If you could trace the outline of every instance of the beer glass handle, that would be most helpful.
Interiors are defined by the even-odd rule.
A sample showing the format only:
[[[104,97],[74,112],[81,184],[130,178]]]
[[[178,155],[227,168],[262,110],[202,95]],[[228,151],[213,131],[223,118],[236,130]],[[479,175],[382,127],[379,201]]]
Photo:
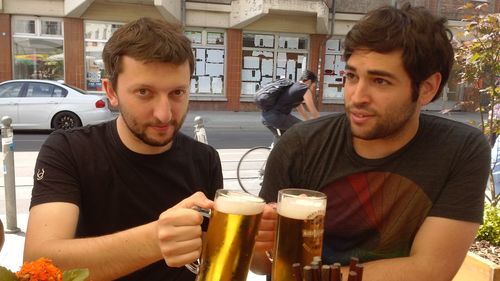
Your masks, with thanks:
[[[210,218],[211,213],[211,209],[204,208],[197,206],[192,207],[192,209],[196,211],[197,211],[203,216],[207,218]]]
[[[268,259],[271,263],[273,263],[272,252],[268,251],[265,251],[265,253]]]
[[[195,262],[188,264],[185,265],[185,267],[191,271],[193,273],[197,275],[199,272],[200,261],[198,258]]]
[[[197,259],[195,262],[188,264],[185,265],[185,267],[195,274],[198,274],[199,270],[200,263],[200,259]],[[211,209],[208,209],[197,206],[195,206],[191,208],[200,213],[203,217],[210,218],[211,214]]]

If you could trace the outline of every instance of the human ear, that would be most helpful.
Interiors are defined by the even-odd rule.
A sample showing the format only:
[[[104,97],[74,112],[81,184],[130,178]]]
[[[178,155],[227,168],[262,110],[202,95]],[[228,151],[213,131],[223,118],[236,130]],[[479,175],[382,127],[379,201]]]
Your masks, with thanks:
[[[108,80],[110,79],[102,79],[102,84],[104,89],[106,93],[106,95],[111,105],[111,106],[116,107],[118,106],[118,100],[117,95],[112,86],[112,83]]]
[[[441,73],[437,72],[431,75],[423,81],[420,83],[419,92],[419,102],[421,106],[424,106],[431,102],[436,95],[440,85],[441,81],[442,78]]]

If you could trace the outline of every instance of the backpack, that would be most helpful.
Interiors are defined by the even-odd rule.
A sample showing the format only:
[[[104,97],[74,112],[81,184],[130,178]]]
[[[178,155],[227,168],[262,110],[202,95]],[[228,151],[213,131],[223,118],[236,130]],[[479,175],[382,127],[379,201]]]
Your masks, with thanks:
[[[255,95],[254,101],[258,108],[264,111],[267,111],[273,108],[282,93],[292,85],[294,84],[294,81],[287,79],[279,79],[268,83],[264,85],[258,89]]]

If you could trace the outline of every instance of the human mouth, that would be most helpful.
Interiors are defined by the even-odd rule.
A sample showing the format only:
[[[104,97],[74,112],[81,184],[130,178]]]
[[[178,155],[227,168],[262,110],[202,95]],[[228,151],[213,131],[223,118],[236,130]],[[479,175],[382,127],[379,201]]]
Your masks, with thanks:
[[[351,121],[357,124],[362,124],[368,122],[370,119],[374,117],[374,115],[367,112],[355,111],[351,111],[349,114]]]
[[[169,124],[155,124],[157,125],[153,125],[150,127],[156,131],[161,132],[167,131],[169,128],[170,127]]]

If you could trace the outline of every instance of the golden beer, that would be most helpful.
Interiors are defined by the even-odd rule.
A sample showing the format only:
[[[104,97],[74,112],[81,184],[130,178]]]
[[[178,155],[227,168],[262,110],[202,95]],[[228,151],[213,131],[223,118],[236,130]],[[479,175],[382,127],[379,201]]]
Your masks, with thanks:
[[[203,245],[200,268],[196,280],[199,281],[246,281],[250,263],[252,258],[255,239],[265,203],[262,199],[251,195],[238,192],[230,191],[227,196],[216,196],[214,208],[210,218],[208,229]]]
[[[279,197],[277,208],[278,215],[277,228],[275,239],[275,247],[273,253],[272,281],[286,281],[295,280],[292,264],[299,263],[303,266],[310,264],[315,256],[321,256],[324,227],[324,221],[326,206],[326,197],[313,197],[301,196],[297,194],[297,196],[291,196]]]

